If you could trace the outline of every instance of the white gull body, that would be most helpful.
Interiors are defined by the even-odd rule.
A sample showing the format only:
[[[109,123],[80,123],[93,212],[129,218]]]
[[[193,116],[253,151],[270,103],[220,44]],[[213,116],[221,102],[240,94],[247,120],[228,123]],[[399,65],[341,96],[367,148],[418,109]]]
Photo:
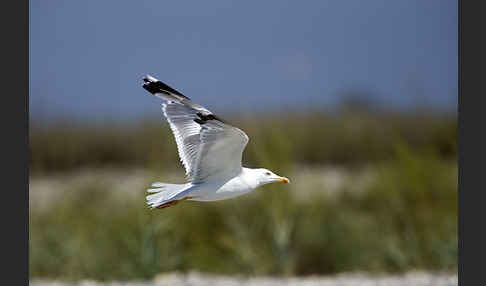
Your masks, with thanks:
[[[289,179],[277,175],[266,169],[258,169],[244,168],[241,163],[243,151],[249,140],[248,136],[241,130],[224,122],[207,109],[195,103],[181,93],[148,74],[144,81],[143,88],[156,96],[165,100],[162,106],[163,114],[167,119],[176,140],[179,156],[185,168],[188,180],[187,184],[171,184],[159,182],[151,184],[153,188],[146,190],[152,194],[147,196],[147,204],[153,208],[165,208],[183,200],[206,201],[214,201],[232,198],[245,194],[264,184],[275,182],[289,183]]]

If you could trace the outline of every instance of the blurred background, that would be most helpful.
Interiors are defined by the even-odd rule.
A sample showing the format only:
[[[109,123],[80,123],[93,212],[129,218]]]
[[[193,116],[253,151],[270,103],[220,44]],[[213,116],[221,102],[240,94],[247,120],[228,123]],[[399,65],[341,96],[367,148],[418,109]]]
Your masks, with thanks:
[[[31,278],[116,280],[149,279],[160,273],[176,271],[253,276],[296,276],[333,274],[345,272],[402,273],[413,270],[456,272],[457,266],[457,36],[457,1],[209,1],[30,1],[30,168],[29,270]],[[208,203],[188,202],[162,210],[150,211],[145,204],[145,190],[155,181],[182,183],[185,177],[173,137],[161,111],[161,102],[141,88],[141,79],[147,73],[155,76],[246,132],[250,138],[243,160],[246,167],[265,167],[292,179],[290,185],[267,185],[250,194],[236,199]]]

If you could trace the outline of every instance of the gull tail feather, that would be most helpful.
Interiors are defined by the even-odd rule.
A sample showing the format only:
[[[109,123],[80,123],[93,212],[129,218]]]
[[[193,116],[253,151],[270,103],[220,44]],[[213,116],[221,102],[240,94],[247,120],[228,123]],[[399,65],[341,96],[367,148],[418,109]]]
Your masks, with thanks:
[[[147,203],[150,207],[155,208],[162,205],[172,201],[178,200],[184,198],[187,194],[192,185],[191,183],[185,184],[172,184],[157,182],[152,184],[153,189],[149,189],[146,191],[152,194],[146,196]]]

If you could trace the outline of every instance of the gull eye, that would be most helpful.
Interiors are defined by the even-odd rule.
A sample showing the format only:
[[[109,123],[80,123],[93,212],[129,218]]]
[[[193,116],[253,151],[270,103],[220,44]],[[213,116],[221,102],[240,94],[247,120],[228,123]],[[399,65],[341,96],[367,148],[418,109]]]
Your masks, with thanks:
[[[269,172],[264,173],[268,176],[270,176],[272,174]]]

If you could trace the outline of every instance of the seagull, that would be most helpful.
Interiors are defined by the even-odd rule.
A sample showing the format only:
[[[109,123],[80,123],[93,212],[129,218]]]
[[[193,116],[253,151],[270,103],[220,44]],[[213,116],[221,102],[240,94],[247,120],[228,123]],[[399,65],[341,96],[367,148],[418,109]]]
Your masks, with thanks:
[[[147,204],[152,208],[165,208],[186,200],[206,202],[222,200],[236,197],[250,192],[262,185],[276,182],[289,183],[289,179],[277,175],[269,170],[261,168],[254,169],[242,167],[242,154],[249,140],[248,136],[241,130],[227,123],[204,107],[194,102],[189,98],[154,77],[147,75],[143,80],[143,88],[155,96],[163,99],[162,110],[169,124],[175,138],[180,159],[186,171],[187,183],[183,184],[172,184],[160,182],[153,183],[151,188],[146,191],[152,194],[146,196]]]

